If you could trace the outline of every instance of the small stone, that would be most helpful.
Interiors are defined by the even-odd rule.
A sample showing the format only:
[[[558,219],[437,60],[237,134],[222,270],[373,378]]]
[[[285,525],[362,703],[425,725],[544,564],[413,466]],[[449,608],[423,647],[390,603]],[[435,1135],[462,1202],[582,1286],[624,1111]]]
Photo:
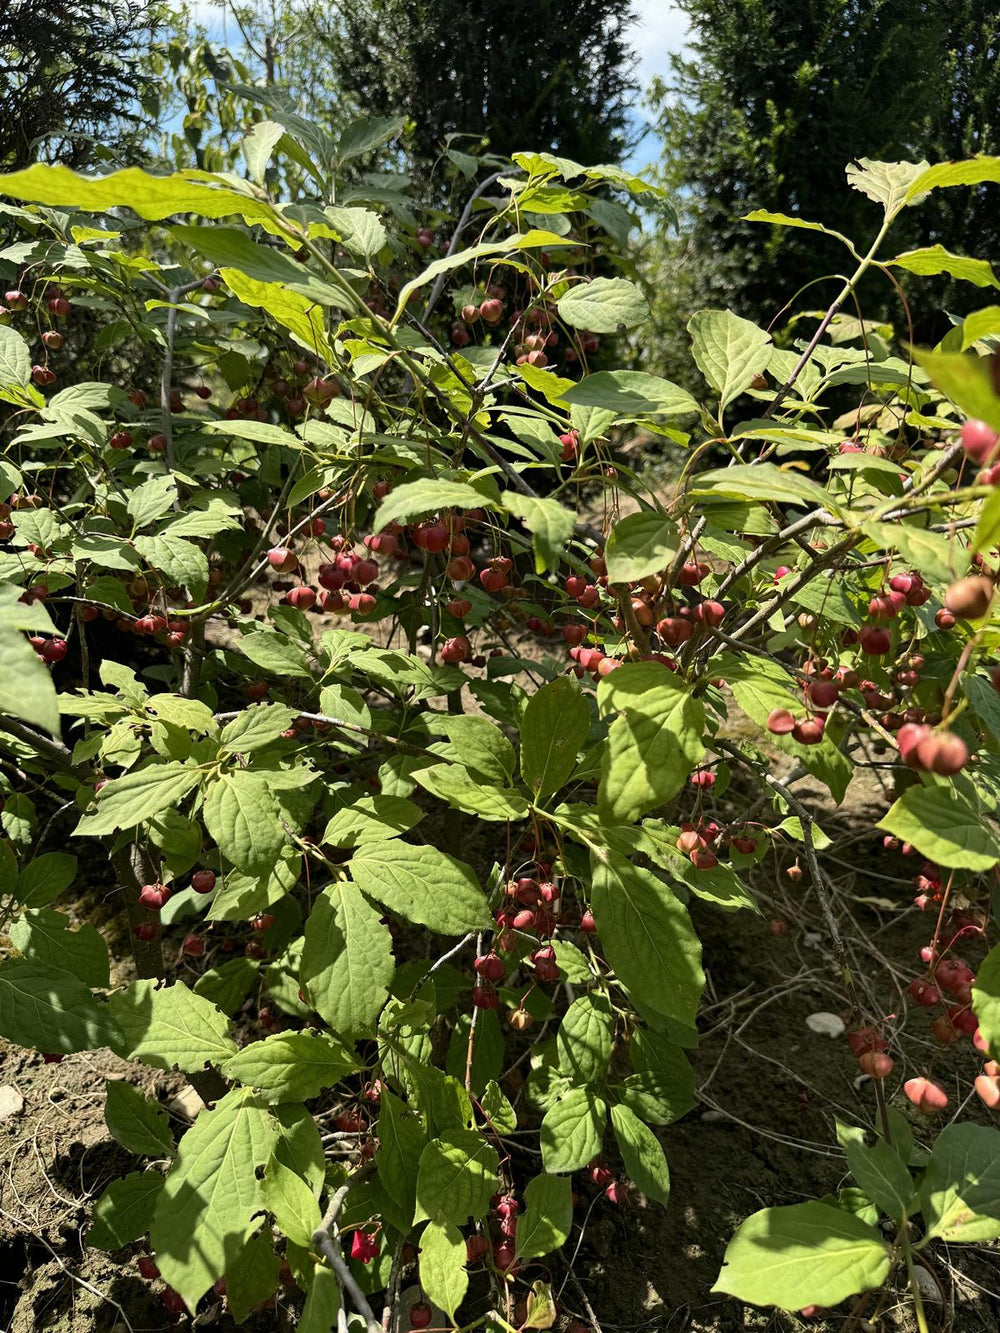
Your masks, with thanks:
[[[815,1033],[832,1038],[840,1037],[847,1030],[844,1021],[836,1014],[822,1011],[808,1015],[805,1021],[808,1028]]]
[[[191,1121],[195,1119],[199,1112],[204,1109],[205,1103],[192,1086],[185,1086],[170,1101],[168,1109],[174,1113]]]
[[[22,1111],[24,1104],[23,1097],[14,1085],[5,1084],[0,1086],[0,1119],[5,1119],[18,1114]]]

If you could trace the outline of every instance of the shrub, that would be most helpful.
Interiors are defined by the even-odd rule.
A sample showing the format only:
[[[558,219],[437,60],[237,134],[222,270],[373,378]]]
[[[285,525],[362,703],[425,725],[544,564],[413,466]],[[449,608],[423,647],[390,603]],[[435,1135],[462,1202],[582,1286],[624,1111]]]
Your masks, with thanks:
[[[601,210],[592,190],[644,190],[628,174],[525,153],[514,160],[501,203],[477,214],[478,243],[422,236],[368,201],[284,208],[255,183],[274,147],[308,162],[326,197],[345,143],[305,147],[292,125],[254,132],[251,179],[129,171],[93,180],[41,165],[0,179],[26,234],[0,340],[0,394],[9,405],[0,578],[2,865],[10,954],[0,967],[0,1035],[53,1057],[98,1047],[187,1077],[208,1103],[178,1143],[160,1110],[127,1083],[108,1084],[110,1131],[150,1166],[112,1182],[96,1205],[88,1242],[112,1250],[147,1238],[168,1310],[192,1310],[215,1289],[239,1320],[289,1282],[306,1293],[300,1328],[328,1329],[344,1302],[374,1330],[373,1296],[393,1305],[413,1263],[425,1298],[407,1312],[411,1325],[484,1316],[547,1328],[557,1316],[543,1266],[574,1230],[574,1178],[613,1207],[632,1189],[665,1206],[670,1176],[657,1130],[692,1109],[702,962],[689,905],[758,912],[756,868],[787,862],[826,908],[853,1022],[843,1058],[870,1076],[840,1143],[867,1201],[821,1200],[755,1213],[732,1240],[718,1290],[785,1309],[833,1304],[912,1265],[908,1219],[923,1215],[924,1239],[981,1240],[1000,1234],[990,1192],[997,1131],[955,1123],[920,1157],[891,1083],[897,1039],[856,989],[829,904],[816,806],[795,785],[807,773],[839,800],[874,748],[893,761],[900,795],[877,827],[926,859],[917,886],[931,923],[917,1002],[985,1057],[1000,1043],[1000,952],[973,971],[956,956],[951,906],[959,889],[977,939],[1000,846],[992,825],[999,709],[989,670],[998,515],[993,468],[1000,408],[989,359],[967,350],[998,331],[994,310],[911,364],[882,347],[824,343],[825,323],[795,352],[727,311],[699,311],[689,328],[705,402],[645,372],[571,374],[595,339],[643,324],[646,303],[625,277],[583,278],[572,265]],[[930,167],[864,163],[851,180],[886,207],[886,223],[829,317],[867,269],[908,262],[877,257],[892,219],[932,189],[986,178],[995,162]],[[77,855],[112,868],[136,977],[110,987],[107,937],[50,906],[78,881]],[[39,332],[73,320],[77,306],[102,313],[113,375],[63,384],[64,364]],[[682,484],[667,500],[649,494],[617,447],[635,423],[690,450]],[[160,383],[132,384],[123,333],[162,350]],[[934,1113],[942,1090],[926,1076],[906,1082],[910,1103]],[[721,800],[731,780],[754,792],[734,819]],[[121,240],[126,208],[156,226]],[[383,129],[360,124],[347,132],[362,152]],[[990,1105],[997,1066],[986,1064],[980,1096]],[[846,385],[856,409],[827,421]],[[923,256],[922,266],[970,264],[945,253]],[[895,1246],[874,1225],[880,1212],[898,1227]],[[784,778],[770,771],[775,750],[795,762]],[[752,731],[727,728],[739,708]]]

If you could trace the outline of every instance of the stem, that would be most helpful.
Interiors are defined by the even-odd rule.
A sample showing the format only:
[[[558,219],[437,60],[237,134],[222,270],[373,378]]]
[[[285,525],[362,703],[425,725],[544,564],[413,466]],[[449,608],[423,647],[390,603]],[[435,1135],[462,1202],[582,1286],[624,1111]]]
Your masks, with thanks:
[[[904,1217],[899,1234],[899,1238],[907,1270],[908,1284],[914,1305],[914,1312],[916,1317],[919,1333],[929,1333],[929,1327],[927,1321],[920,1290],[915,1276],[913,1258],[907,1227],[906,1219]]]
[[[841,290],[828,309],[785,383],[780,387],[771,403],[762,415],[763,420],[770,418],[782,403],[813,355],[828,327],[844,302],[852,293],[864,274],[874,261],[875,256],[891,225],[895,215],[887,215],[868,252],[860,261],[855,273],[846,280]]]

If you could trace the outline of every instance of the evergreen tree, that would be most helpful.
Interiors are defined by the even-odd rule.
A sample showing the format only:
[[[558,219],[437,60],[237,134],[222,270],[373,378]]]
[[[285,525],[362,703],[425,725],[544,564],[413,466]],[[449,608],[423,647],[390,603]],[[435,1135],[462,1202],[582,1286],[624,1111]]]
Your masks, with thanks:
[[[837,243],[817,234],[741,222],[744,213],[759,207],[821,221],[862,244],[872,237],[879,221],[878,207],[845,184],[844,167],[855,158],[932,160],[1000,150],[999,4],[975,0],[700,0],[678,0],[691,22],[690,50],[675,61],[672,82],[653,86],[651,101],[664,142],[662,175],[675,189],[685,216],[681,240],[664,238],[658,260],[673,277],[678,316],[703,304],[725,305],[765,323],[818,272],[840,273],[846,256]],[[940,242],[955,251],[984,257],[1000,254],[1000,186],[950,192],[905,218],[893,233],[899,248]],[[929,288],[923,278],[917,326],[923,337],[940,336],[948,326],[940,309],[963,311],[983,303],[981,289],[943,280]],[[898,299],[884,279],[874,278],[863,291],[868,314],[903,321]],[[814,288],[818,307],[833,284]]]
[[[629,104],[636,87],[633,75],[635,59],[626,35],[635,14],[629,0],[367,0],[343,9],[341,29],[333,50],[338,79],[344,90],[373,110],[407,115],[413,121],[412,150],[419,165],[433,164],[448,134],[487,139],[492,152],[503,154],[530,148],[553,151],[589,165],[619,159],[629,148]]]
[[[94,160],[135,159],[146,120],[142,106],[155,92],[151,70],[143,67],[143,58],[160,13],[159,7],[145,3],[119,3],[108,0],[7,0],[0,4],[0,167],[8,171],[38,159],[57,161],[78,169]]]

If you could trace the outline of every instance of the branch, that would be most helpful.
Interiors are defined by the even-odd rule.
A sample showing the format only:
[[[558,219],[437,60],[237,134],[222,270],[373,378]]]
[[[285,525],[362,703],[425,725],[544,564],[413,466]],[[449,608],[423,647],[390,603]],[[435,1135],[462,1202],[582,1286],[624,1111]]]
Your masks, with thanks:
[[[365,1320],[368,1333],[382,1333],[381,1321],[376,1318],[367,1299],[347,1265],[334,1239],[337,1219],[352,1188],[366,1179],[373,1169],[372,1163],[366,1163],[335,1191],[319,1226],[313,1234],[313,1243],[322,1253],[334,1270],[342,1290],[349,1294],[356,1310]]]

